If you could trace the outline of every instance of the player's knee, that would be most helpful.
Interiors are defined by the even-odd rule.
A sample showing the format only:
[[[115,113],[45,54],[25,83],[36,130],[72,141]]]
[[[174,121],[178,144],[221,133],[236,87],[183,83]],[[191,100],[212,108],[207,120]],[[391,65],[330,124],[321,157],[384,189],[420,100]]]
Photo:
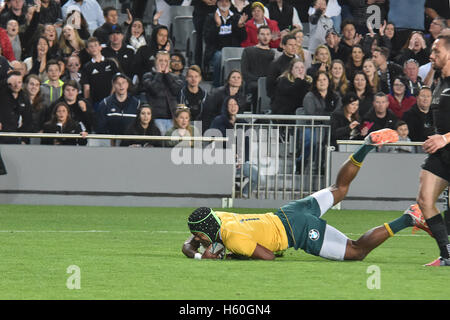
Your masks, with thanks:
[[[336,184],[333,184],[330,188],[330,189],[332,192],[334,197],[337,201],[335,202],[339,202],[343,199],[344,199],[348,192],[349,188],[348,186],[344,186]]]
[[[428,209],[433,208],[435,204],[433,200],[427,195],[423,193],[419,193],[419,194],[416,199],[416,201],[421,209]]]
[[[367,251],[357,245],[355,241],[352,240],[348,246],[347,247],[347,248],[345,256],[345,260],[351,260],[362,261],[367,255]]]

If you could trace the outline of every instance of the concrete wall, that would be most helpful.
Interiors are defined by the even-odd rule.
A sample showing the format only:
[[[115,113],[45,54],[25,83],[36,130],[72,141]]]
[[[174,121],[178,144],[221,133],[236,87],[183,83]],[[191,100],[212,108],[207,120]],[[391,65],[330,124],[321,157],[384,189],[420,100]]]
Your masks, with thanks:
[[[198,164],[174,164],[182,159],[189,160],[189,154],[182,155],[169,148],[128,148],[94,147],[1,145],[0,151],[9,174],[0,177],[0,203],[52,204],[108,205],[127,206],[196,206],[200,205],[221,206],[221,198],[231,197],[233,165],[221,164],[202,165]],[[196,160],[201,163],[201,154]],[[193,149],[186,149],[187,153]],[[192,153],[191,159],[195,160]]]
[[[199,164],[176,164],[182,155],[172,153],[174,149],[162,148],[130,148],[17,145],[0,145],[0,151],[9,174],[0,177],[0,203],[9,204],[101,205],[112,206],[177,206],[196,207],[201,206],[222,207],[224,198],[230,198],[232,189],[233,164],[204,164],[204,158],[191,156],[191,161],[196,160]],[[352,184],[347,198],[339,205],[343,209],[405,210],[415,199],[419,184],[420,166],[426,158],[426,154],[393,154],[372,152],[367,157],[360,172]],[[289,201],[281,200],[260,200],[234,199],[233,207],[262,208],[277,208]],[[331,182],[335,181],[337,173],[343,162],[349,158],[350,152],[333,152],[331,156]],[[188,162],[188,154],[183,158]]]
[[[405,154],[383,153],[371,152],[366,158],[361,169],[352,184],[347,197],[341,204],[341,209],[365,209],[388,210],[405,210],[410,204],[414,203],[418,191],[420,166],[426,158],[426,154]],[[332,152],[331,157],[331,181],[334,182],[341,165],[347,160],[351,153],[343,152]]]

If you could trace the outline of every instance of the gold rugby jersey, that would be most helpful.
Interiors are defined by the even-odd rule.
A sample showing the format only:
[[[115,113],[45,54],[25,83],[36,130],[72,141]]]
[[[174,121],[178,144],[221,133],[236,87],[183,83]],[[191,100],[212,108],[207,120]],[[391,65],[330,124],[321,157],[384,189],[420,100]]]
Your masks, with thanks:
[[[232,252],[241,255],[249,257],[254,253],[257,243],[273,252],[287,249],[288,245],[288,241],[285,229],[280,219],[272,213],[258,214],[238,214],[226,212],[216,212],[217,216],[222,220],[220,231],[220,236],[225,247]]]

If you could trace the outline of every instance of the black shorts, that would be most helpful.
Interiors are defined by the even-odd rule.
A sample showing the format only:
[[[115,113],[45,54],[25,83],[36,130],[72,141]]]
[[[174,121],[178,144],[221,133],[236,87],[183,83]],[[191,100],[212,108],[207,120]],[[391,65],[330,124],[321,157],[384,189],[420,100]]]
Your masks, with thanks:
[[[439,152],[429,155],[422,166],[422,169],[426,170],[443,179],[447,181],[448,182],[450,182],[450,164],[448,163],[447,162],[447,158],[440,152]]]

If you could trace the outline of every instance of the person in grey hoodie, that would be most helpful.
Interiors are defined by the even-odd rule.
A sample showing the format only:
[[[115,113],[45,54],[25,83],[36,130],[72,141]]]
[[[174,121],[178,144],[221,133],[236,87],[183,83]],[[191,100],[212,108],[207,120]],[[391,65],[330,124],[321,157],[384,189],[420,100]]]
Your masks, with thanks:
[[[316,0],[314,7],[317,11],[309,17],[310,25],[310,33],[309,46],[308,50],[313,53],[318,46],[326,42],[325,38],[327,30],[332,29],[333,27],[333,22],[331,18],[326,16],[325,14],[327,6],[328,0]]]

